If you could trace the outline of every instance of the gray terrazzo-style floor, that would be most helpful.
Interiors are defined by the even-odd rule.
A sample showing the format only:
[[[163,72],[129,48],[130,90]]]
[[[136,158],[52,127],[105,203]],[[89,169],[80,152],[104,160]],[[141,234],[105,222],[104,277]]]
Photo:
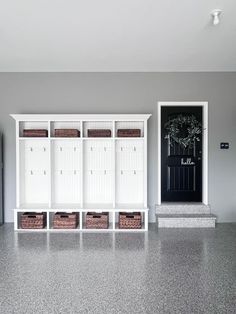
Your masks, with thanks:
[[[151,225],[148,233],[49,233],[14,233],[12,223],[0,227],[0,314],[18,313],[123,313],[236,313],[236,224],[219,224],[216,229],[167,229],[157,230],[155,225]]]

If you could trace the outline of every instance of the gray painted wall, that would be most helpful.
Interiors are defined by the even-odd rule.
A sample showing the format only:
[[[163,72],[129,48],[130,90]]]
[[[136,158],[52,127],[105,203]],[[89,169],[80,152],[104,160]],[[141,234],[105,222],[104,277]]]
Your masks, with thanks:
[[[15,207],[15,130],[14,121],[9,117],[9,113],[153,113],[149,126],[149,151],[148,182],[149,186],[148,199],[151,206],[150,220],[155,221],[154,206],[156,199],[157,183],[156,172],[157,158],[156,145],[157,101],[209,101],[209,201],[212,207],[212,211],[218,216],[218,221],[223,222],[236,221],[236,73],[0,73],[0,131],[4,133],[5,189],[5,218],[7,222],[13,221],[13,213],[11,209]],[[220,141],[230,141],[230,150],[224,151],[219,149]]]

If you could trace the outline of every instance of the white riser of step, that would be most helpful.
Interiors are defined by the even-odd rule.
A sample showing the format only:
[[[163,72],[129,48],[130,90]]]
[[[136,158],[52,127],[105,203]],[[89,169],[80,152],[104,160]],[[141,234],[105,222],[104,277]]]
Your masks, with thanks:
[[[160,205],[156,205],[156,214],[210,214],[211,210],[209,205],[202,204],[196,203],[164,203]]]
[[[157,215],[157,218],[158,228],[215,228],[216,217],[213,215],[167,215],[159,214],[161,215]]]

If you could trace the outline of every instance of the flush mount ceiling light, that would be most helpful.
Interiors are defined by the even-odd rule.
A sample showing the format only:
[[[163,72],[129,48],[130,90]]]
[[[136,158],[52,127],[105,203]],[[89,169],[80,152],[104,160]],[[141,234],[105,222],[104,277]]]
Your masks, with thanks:
[[[211,15],[213,19],[213,25],[215,26],[219,24],[220,22],[220,16],[222,12],[222,10],[218,9],[214,10],[213,10],[211,14]]]

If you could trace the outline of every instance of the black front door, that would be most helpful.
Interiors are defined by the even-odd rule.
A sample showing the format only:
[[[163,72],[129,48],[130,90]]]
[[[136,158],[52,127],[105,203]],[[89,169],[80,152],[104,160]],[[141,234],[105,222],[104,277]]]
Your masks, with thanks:
[[[186,123],[182,124],[183,119],[192,119],[192,117],[196,118],[195,121],[199,122],[198,127],[202,122],[202,107],[168,107],[161,107],[161,130],[161,181],[162,185],[161,190],[161,194],[162,202],[202,202],[202,132],[196,135],[197,140],[187,141],[191,136],[193,128]],[[179,138],[184,139],[184,142],[179,143]],[[170,137],[170,125],[172,130]],[[175,131],[177,126],[178,132]]]

